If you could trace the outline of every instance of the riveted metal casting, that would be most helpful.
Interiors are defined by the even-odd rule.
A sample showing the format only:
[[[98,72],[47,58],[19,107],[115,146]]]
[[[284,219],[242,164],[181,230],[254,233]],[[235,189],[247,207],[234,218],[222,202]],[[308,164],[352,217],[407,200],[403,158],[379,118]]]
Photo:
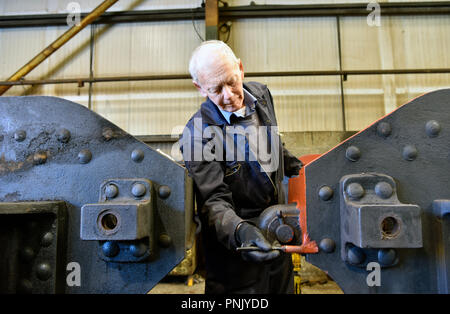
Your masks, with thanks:
[[[28,97],[0,97],[0,241],[7,244],[0,247],[0,292],[63,293],[146,293],[182,261],[188,249],[186,237],[191,233],[190,227],[193,215],[193,191],[192,182],[184,168],[85,107],[67,100],[53,97],[32,96]],[[66,280],[68,263],[78,263],[80,267],[80,285],[67,285]],[[12,208],[17,208],[18,212],[12,213]]]
[[[306,165],[305,176],[306,215],[309,237],[319,243],[320,252],[306,255],[307,261],[327,272],[346,293],[448,293],[450,278],[450,243],[449,228],[450,188],[448,176],[450,172],[450,88],[422,95],[407,103]],[[371,261],[380,264],[380,284],[368,286],[367,278],[370,272],[366,267]],[[334,195],[329,197],[330,191],[334,191]]]

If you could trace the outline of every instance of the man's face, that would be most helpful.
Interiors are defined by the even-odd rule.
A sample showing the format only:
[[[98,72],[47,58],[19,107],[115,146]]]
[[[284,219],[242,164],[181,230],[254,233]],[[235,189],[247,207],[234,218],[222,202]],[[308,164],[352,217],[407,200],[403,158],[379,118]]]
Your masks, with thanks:
[[[198,74],[198,83],[194,82],[194,84],[199,91],[204,97],[208,97],[211,101],[224,110],[229,112],[233,112],[242,108],[244,99],[243,86],[244,71],[243,70],[242,62],[239,59],[239,65],[227,59],[218,60],[207,67],[207,69]]]

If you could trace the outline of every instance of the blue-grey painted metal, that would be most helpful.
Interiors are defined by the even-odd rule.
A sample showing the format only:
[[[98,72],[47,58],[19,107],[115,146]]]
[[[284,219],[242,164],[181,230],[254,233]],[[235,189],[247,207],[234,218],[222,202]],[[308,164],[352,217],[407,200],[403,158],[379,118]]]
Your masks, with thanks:
[[[39,282],[51,280],[61,288],[55,292],[68,293],[146,293],[175,267],[185,257],[187,226],[192,225],[193,209],[193,191],[192,182],[184,168],[156,151],[97,114],[80,105],[60,98],[37,96],[24,97],[0,97],[0,205],[9,202],[20,204],[27,202],[41,206],[43,201],[64,202],[66,211],[66,238],[57,240],[64,243],[64,265],[57,265],[64,270],[56,278],[51,269],[52,262],[38,268],[32,257],[18,239],[22,229],[9,235],[0,232],[0,236],[12,238],[17,244],[14,249],[2,247],[9,255],[0,257],[21,263],[19,255],[29,256],[28,262],[32,271],[25,274],[8,275],[16,281],[2,288],[8,293],[20,292],[18,288],[21,284],[27,292],[37,293],[53,291],[39,289]],[[66,285],[66,277],[71,272],[65,266],[70,263],[79,263],[81,276],[79,285]],[[45,245],[50,237],[61,237],[42,227],[39,233],[31,235],[48,240],[34,249],[43,252],[53,247]],[[127,210],[132,211],[139,221],[132,224],[118,225],[126,220]],[[82,221],[81,216],[83,207],[93,210]],[[93,228],[104,228],[105,234],[95,237]],[[0,218],[8,213],[0,206]],[[82,233],[82,225],[91,228]],[[160,238],[169,239],[163,243],[158,242]],[[31,214],[24,209],[24,214]],[[129,235],[134,230],[134,236]]]
[[[305,167],[307,218],[308,232],[312,240],[321,243],[319,253],[306,255],[307,261],[324,270],[335,280],[345,293],[448,293],[450,267],[448,203],[450,199],[450,88],[423,95],[400,107],[396,110],[345,141]],[[371,262],[380,264],[379,282],[372,280],[374,268]]]

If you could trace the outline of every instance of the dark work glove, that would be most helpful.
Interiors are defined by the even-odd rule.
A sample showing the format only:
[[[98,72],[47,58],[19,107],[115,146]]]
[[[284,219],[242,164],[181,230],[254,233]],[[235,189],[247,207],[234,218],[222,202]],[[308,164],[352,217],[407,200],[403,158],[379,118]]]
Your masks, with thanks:
[[[272,250],[272,245],[268,242],[259,229],[255,226],[251,224],[246,222],[242,222],[236,229],[236,234],[235,234],[237,242],[242,246],[254,246],[259,248],[261,250],[247,251],[242,251],[241,254],[242,258],[247,261],[260,262],[269,261],[277,258],[281,253],[277,250]]]
[[[284,168],[284,175],[288,177],[292,177],[300,175],[299,174],[299,172],[303,166],[303,163],[286,149],[285,150],[284,143],[283,144],[283,148]]]

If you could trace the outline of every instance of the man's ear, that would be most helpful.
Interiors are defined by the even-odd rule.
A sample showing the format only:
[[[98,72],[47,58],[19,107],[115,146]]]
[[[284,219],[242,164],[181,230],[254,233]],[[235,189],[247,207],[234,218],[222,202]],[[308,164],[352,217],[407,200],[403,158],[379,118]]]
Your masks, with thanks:
[[[206,92],[203,89],[197,82],[193,81],[193,84],[202,96],[206,98],[207,96]]]
[[[244,70],[243,65],[241,60],[239,58],[239,68],[241,72],[241,78],[243,82],[244,79]]]

